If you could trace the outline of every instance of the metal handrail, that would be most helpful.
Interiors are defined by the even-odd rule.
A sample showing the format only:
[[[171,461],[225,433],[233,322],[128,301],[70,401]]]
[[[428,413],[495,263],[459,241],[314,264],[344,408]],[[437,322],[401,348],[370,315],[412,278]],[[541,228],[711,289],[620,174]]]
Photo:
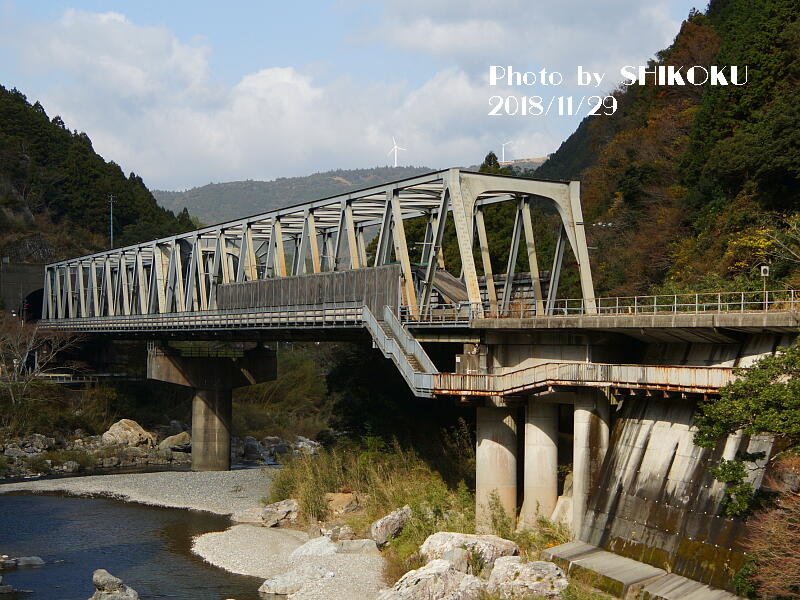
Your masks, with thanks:
[[[735,379],[735,368],[714,366],[678,366],[569,362],[549,362],[501,374],[480,374],[440,373],[435,376],[435,392],[440,394],[447,393],[466,395],[508,395],[547,386],[556,385],[612,386],[673,391],[712,393]]]
[[[789,289],[745,292],[717,292],[686,294],[666,294],[637,296],[599,297],[594,300],[594,310],[587,312],[585,299],[559,299],[554,302],[551,314],[538,313],[534,301],[512,301],[507,310],[501,310],[485,301],[481,303],[436,304],[425,310],[419,318],[410,307],[400,306],[399,319],[405,323],[414,322],[433,325],[439,323],[457,324],[466,323],[480,316],[484,318],[519,318],[572,316],[592,314],[603,315],[676,314],[784,312],[800,310],[800,291]]]

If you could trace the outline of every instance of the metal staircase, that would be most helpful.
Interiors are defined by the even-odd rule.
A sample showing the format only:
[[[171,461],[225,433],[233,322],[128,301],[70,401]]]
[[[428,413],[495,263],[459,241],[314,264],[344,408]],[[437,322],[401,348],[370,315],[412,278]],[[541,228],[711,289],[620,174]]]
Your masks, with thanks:
[[[434,374],[438,373],[435,366],[421,345],[407,330],[397,318],[388,306],[384,307],[381,319],[377,319],[367,306],[363,306],[363,320],[364,324],[372,336],[374,347],[378,348],[385,356],[393,361],[413,392],[420,397],[433,397]]]

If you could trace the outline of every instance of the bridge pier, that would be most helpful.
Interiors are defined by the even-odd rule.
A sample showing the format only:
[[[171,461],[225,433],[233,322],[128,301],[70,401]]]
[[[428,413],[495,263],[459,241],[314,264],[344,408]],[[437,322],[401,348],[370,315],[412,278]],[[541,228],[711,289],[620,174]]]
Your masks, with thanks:
[[[505,407],[483,406],[477,408],[476,447],[476,529],[478,533],[492,533],[490,503],[492,495],[496,493],[503,509],[512,520],[516,519],[517,499],[517,433],[513,410]]]
[[[574,392],[573,424],[573,477],[572,500],[572,539],[579,539],[588,503],[589,495],[593,485],[597,483],[608,446],[609,439],[610,406],[608,397],[601,389],[588,388]]]
[[[273,350],[259,346],[245,350],[216,345],[205,345],[201,342],[178,348],[151,346],[148,351],[147,378],[193,388],[194,392],[192,411],[192,469],[196,471],[217,471],[230,469],[230,452],[232,397],[232,389],[274,379],[276,375],[276,356]]]
[[[558,496],[558,405],[554,403],[545,403],[536,398],[530,398],[527,403],[524,436],[524,479],[523,483],[524,497],[518,525],[523,528],[535,526],[538,515],[550,518],[555,507]]]

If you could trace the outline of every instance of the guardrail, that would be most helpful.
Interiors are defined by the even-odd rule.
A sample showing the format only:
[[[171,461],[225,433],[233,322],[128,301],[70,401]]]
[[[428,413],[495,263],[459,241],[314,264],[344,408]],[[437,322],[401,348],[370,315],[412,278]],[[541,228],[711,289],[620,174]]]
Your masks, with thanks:
[[[414,322],[422,324],[467,324],[482,312],[483,318],[527,318],[547,316],[568,316],[592,314],[607,315],[666,314],[689,313],[714,313],[792,311],[800,310],[800,293],[796,290],[769,290],[754,292],[724,292],[595,298],[596,312],[587,313],[585,299],[560,299],[555,301],[549,314],[538,313],[533,302],[513,301],[506,311],[491,307],[487,301],[481,304],[465,302],[456,304],[442,304],[429,307],[418,319],[407,306],[401,306],[399,315],[402,322]]]
[[[300,305],[250,309],[235,309],[166,313],[155,315],[136,315],[47,320],[39,322],[42,327],[52,329],[63,329],[80,332],[151,331],[170,331],[261,328],[323,328],[360,327],[362,322],[362,304],[357,302]]]
[[[477,374],[437,373],[434,378],[434,393],[444,395],[511,395],[557,385],[603,387],[615,387],[696,393],[714,393],[735,378],[733,367],[703,367],[592,363],[574,363],[553,362],[538,365],[504,374]]]

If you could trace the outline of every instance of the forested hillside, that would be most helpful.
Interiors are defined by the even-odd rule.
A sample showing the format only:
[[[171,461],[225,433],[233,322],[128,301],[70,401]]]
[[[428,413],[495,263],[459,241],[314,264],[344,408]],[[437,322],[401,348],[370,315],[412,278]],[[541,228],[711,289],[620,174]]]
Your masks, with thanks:
[[[337,170],[318,173],[303,177],[278,178],[272,181],[256,181],[252,180],[210,184],[181,192],[174,192],[155,190],[153,194],[162,206],[177,211],[187,209],[205,223],[210,224],[293,205],[305,201],[314,200],[363,188],[426,173],[435,170],[425,167],[376,167],[371,169]]]
[[[14,261],[44,262],[108,248],[109,215],[108,196],[114,196],[114,243],[118,246],[185,231],[194,227],[186,211],[177,216],[158,205],[140,177],[132,173],[127,177],[115,162],[107,162],[93,150],[91,141],[85,133],[70,131],[59,116],[50,118],[38,102],[31,105],[21,92],[0,87],[0,255],[9,257]]]
[[[588,117],[565,143],[535,174],[547,178],[580,178],[588,231],[598,292],[615,294],[644,293],[654,290],[728,289],[761,286],[758,265],[772,264],[771,286],[800,285],[800,235],[800,110],[797,103],[800,77],[800,11],[796,0],[712,0],[706,14],[693,12],[670,47],[658,54],[653,64],[679,66],[739,65],[748,67],[749,82],[743,86],[627,86],[616,91],[620,109],[611,117]]]

